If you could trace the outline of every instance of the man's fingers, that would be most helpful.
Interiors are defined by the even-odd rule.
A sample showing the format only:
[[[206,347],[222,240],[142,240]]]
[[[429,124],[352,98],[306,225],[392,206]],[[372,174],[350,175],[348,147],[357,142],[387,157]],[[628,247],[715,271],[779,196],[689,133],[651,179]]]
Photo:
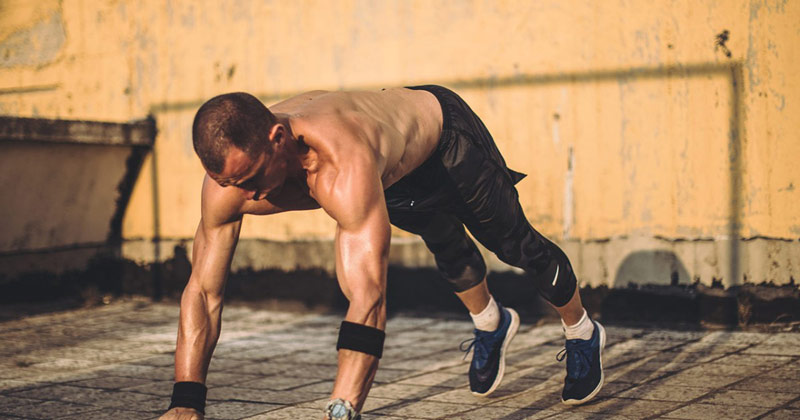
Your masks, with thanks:
[[[167,412],[158,419],[160,420],[204,420],[204,415],[191,408],[175,407]]]

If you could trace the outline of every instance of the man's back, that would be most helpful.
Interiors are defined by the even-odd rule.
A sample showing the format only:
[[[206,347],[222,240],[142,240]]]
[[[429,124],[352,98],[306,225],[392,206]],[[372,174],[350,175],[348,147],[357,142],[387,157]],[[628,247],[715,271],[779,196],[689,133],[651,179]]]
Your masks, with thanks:
[[[434,150],[440,136],[442,120],[441,108],[435,97],[428,92],[401,88],[394,88],[380,91],[333,92],[315,91],[297,96],[269,107],[274,114],[289,114],[293,134],[297,137],[302,136],[307,145],[318,153],[326,155],[321,164],[327,159],[335,160],[347,159],[352,146],[351,142],[360,142],[373,151],[384,189],[388,187],[420,165]]]

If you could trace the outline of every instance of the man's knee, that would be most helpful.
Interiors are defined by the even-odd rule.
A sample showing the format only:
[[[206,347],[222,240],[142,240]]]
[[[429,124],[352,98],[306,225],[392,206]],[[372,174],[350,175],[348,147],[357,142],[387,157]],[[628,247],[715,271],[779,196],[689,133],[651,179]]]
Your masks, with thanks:
[[[434,255],[439,272],[451,285],[455,292],[461,292],[469,289],[478,284],[486,277],[486,266],[482,256],[474,242],[469,238],[461,225],[449,224],[443,224],[438,226],[434,226],[423,236],[423,240]]]
[[[470,247],[460,249],[460,253],[452,255],[444,254],[434,254],[438,269],[442,275],[451,285],[455,292],[462,292],[467,290],[482,282],[486,275],[487,269],[483,258],[474,243],[468,239]]]
[[[536,284],[538,291],[543,298],[555,306],[560,307],[565,305],[570,301],[574,294],[577,284],[577,280],[570,262],[564,253],[559,249],[553,253],[554,257],[547,269],[533,277]]]
[[[558,246],[532,229],[524,229],[504,241],[499,247],[498,258],[510,265],[523,269],[533,280],[540,295],[545,299],[557,307],[563,306],[572,298],[577,284],[577,280],[568,257]]]

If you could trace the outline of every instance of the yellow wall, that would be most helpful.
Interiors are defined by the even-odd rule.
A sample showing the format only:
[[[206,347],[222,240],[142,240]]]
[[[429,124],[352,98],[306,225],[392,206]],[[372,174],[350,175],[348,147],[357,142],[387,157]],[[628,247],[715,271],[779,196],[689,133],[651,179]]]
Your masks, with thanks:
[[[0,1],[0,114],[57,118],[128,121],[153,113],[158,125],[155,159],[146,161],[123,224],[125,238],[150,238],[157,231],[161,238],[190,238],[199,220],[199,189],[203,171],[191,148],[190,127],[194,112],[204,100],[219,93],[241,90],[254,93],[268,103],[309,89],[372,89],[384,86],[430,83],[446,84],[462,95],[486,122],[511,167],[530,175],[518,186],[527,216],[539,230],[556,240],[594,241],[633,236],[658,237],[670,240],[769,237],[796,241],[800,236],[800,83],[796,74],[800,66],[800,1],[727,0],[673,1],[343,1],[35,1]],[[332,238],[333,223],[320,211],[246,220],[242,237],[282,240]],[[157,174],[157,216],[153,214],[152,174]],[[730,31],[724,47],[715,44],[719,33]]]

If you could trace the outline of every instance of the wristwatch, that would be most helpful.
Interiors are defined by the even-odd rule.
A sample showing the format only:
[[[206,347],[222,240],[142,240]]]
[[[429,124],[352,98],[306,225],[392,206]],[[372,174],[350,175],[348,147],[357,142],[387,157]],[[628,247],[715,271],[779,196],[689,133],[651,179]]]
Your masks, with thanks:
[[[336,398],[328,402],[325,408],[325,414],[329,420],[360,420],[361,416],[355,410],[350,402],[340,398]]]

